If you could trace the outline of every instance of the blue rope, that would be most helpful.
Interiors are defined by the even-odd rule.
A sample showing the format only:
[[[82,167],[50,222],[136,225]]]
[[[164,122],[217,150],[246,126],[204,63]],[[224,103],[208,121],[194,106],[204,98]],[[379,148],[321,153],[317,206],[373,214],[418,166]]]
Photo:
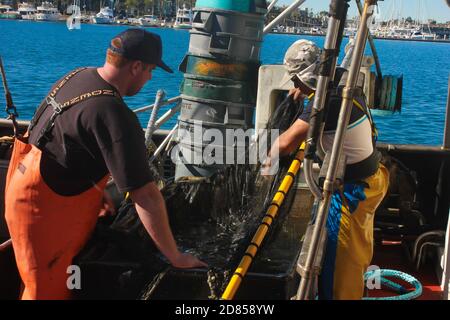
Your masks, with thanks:
[[[367,279],[379,276],[381,284],[390,289],[400,294],[399,296],[385,297],[373,298],[375,297],[367,297],[362,300],[412,300],[417,298],[422,295],[422,286],[420,282],[415,278],[407,274],[400,271],[385,269],[380,270],[376,270],[370,271],[365,273],[364,278],[366,282]],[[410,292],[409,290],[402,286],[384,277],[391,277],[395,278],[400,279],[412,285],[415,290]]]

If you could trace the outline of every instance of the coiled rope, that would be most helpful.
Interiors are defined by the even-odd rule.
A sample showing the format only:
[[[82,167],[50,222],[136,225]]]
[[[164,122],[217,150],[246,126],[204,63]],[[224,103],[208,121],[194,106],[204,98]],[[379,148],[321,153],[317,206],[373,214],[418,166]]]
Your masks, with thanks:
[[[403,272],[394,270],[386,269],[373,270],[365,273],[364,277],[365,281],[379,277],[381,285],[382,285],[400,294],[399,296],[383,297],[366,297],[362,300],[414,300],[422,295],[422,286],[420,282],[414,277]],[[414,291],[410,291],[401,285],[390,280],[384,277],[390,277],[399,279],[404,281],[410,284],[414,287]]]

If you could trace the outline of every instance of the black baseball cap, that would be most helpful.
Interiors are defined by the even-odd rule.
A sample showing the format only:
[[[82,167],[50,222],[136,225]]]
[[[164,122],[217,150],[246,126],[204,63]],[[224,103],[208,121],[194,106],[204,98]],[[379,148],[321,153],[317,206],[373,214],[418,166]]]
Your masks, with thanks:
[[[142,29],[130,28],[117,35],[111,42],[109,49],[114,52],[130,60],[139,60],[145,63],[154,64],[159,67],[168,72],[173,73],[172,69],[165,64],[162,60],[162,42],[160,36]]]

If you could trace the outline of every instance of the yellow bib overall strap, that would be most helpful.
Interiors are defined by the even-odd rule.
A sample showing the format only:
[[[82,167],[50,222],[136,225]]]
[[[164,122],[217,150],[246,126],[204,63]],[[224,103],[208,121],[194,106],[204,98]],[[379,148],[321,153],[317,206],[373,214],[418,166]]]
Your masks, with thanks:
[[[371,114],[369,109],[367,107],[365,108],[355,99],[353,99],[353,104],[363,112],[367,116],[369,121],[371,125],[372,132],[372,136],[375,143],[376,142],[378,137],[378,131],[374,122]],[[315,95],[315,93],[313,93],[309,95],[308,98],[310,101]]]

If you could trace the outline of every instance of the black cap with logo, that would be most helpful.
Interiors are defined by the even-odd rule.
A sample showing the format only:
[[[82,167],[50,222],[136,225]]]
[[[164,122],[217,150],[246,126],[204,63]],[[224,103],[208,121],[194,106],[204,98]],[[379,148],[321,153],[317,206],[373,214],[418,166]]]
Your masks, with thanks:
[[[154,64],[159,67],[168,72],[173,73],[172,69],[165,64],[162,60],[162,43],[159,35],[147,31],[143,29],[130,28],[126,30],[115,37],[111,42],[109,49],[114,52],[130,60],[139,60],[145,63]]]

